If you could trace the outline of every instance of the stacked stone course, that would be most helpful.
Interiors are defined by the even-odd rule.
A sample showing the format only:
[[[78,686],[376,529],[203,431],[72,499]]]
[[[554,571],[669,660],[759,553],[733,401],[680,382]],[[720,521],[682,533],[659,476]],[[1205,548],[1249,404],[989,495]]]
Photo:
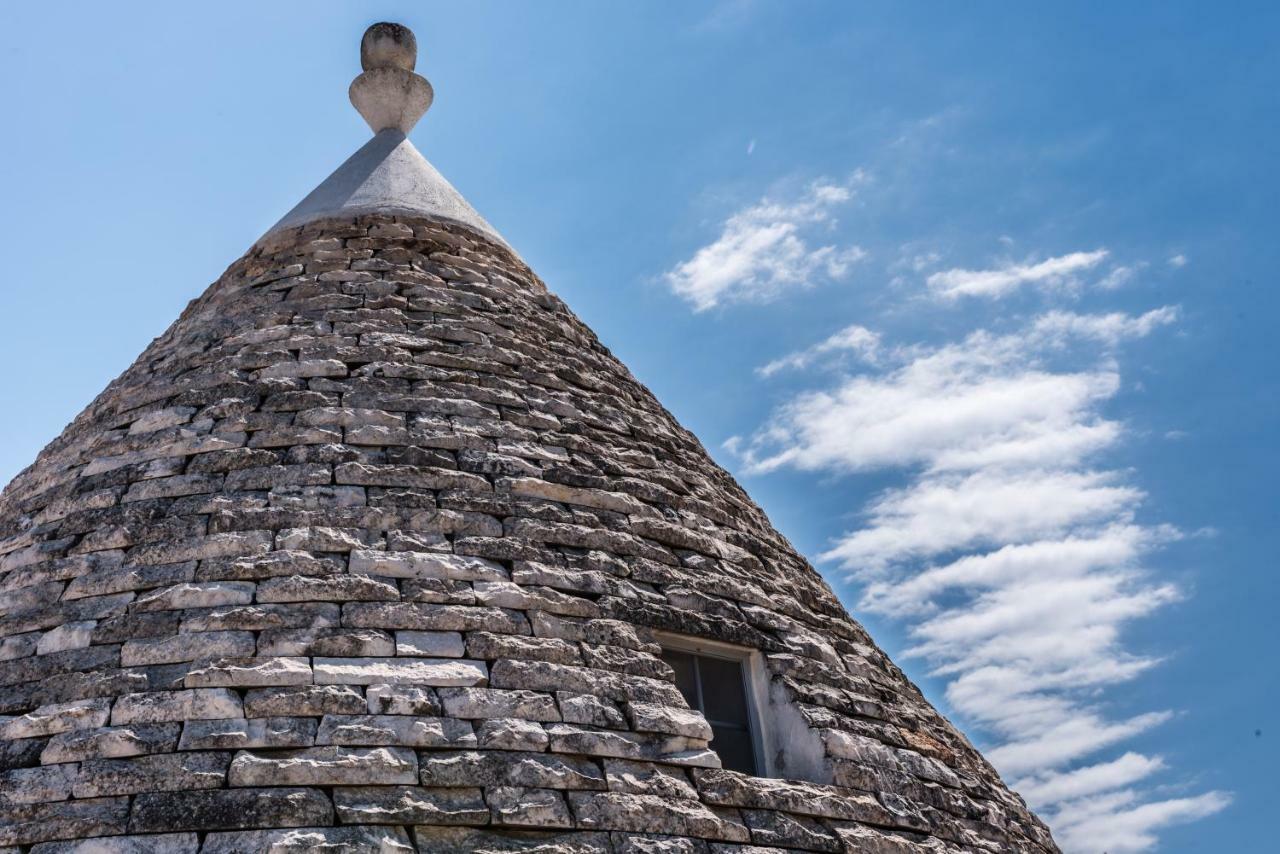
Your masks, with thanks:
[[[489,851],[594,852],[1056,852],[1047,830],[844,611],[831,591],[731,478],[509,250],[460,225],[377,214],[276,232],[238,261],[0,495],[0,852]],[[686,705],[654,640],[660,630],[760,649],[768,676],[822,744],[825,780],[761,779],[720,769],[705,719]]]

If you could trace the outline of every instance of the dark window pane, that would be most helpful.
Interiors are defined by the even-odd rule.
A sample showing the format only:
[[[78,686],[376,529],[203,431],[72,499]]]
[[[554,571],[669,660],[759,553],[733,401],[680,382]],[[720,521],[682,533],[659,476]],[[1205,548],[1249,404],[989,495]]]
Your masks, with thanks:
[[[675,683],[678,688],[691,708],[701,710],[698,697],[694,656],[690,654],[671,650],[664,650],[661,657],[675,671]]]
[[[727,769],[753,775],[757,774],[754,750],[750,732],[744,729],[717,726],[713,725],[713,739],[710,746],[720,758],[723,767]]]
[[[745,729],[749,726],[742,667],[740,662],[717,658],[699,657],[698,663],[701,674],[703,699],[705,706],[703,710],[709,722],[735,724]]]

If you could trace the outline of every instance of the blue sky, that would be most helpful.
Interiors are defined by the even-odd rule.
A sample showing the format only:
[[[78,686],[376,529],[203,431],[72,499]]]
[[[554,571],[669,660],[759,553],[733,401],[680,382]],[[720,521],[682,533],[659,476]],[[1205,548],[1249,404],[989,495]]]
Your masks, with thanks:
[[[413,26],[437,103],[413,134],[420,149],[763,505],[897,661],[1035,803],[1069,851],[1263,851],[1277,794],[1276,574],[1280,407],[1276,386],[1277,146],[1280,10],[1268,3],[917,4],[798,3],[434,3],[8,4],[0,32],[0,70],[8,83],[4,225],[8,261],[0,292],[0,356],[11,368],[0,392],[0,480],[7,481],[253,240],[368,137],[345,97],[363,27],[381,18]]]

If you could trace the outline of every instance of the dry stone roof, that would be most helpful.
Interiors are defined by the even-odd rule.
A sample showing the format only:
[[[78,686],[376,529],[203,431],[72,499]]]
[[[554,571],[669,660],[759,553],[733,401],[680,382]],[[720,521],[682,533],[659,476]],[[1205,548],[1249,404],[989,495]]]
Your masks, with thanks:
[[[826,584],[697,442],[504,244],[453,217],[363,212],[278,228],[235,263],[0,494],[0,852],[493,851],[584,852],[1056,852],[1045,828],[845,612]],[[702,714],[689,709],[656,645],[666,632],[757,651],[769,696],[763,714],[789,731],[764,778],[722,770]]]

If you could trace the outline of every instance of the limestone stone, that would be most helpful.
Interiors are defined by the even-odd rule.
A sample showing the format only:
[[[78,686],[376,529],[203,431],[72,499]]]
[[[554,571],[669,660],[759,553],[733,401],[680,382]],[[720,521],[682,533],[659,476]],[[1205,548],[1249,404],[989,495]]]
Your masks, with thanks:
[[[98,622],[90,620],[65,623],[43,634],[40,638],[36,647],[36,654],[41,655],[73,649],[78,649],[88,646],[91,641],[93,630]]]
[[[367,708],[370,714],[391,715],[410,715],[437,716],[441,714],[442,708],[437,692],[432,688],[403,683],[387,684],[371,684],[366,690]]]
[[[257,659],[220,659],[191,670],[185,678],[185,685],[189,687],[249,687],[304,685],[312,683],[312,671],[308,659],[292,657],[276,657]]]
[[[218,688],[150,692],[124,695],[117,699],[111,712],[111,723],[118,725],[125,724],[199,720],[221,718],[239,718],[244,716],[243,706],[239,696],[234,691]]]
[[[318,850],[330,854],[414,854],[415,850],[405,829],[394,827],[347,826],[209,833],[206,837],[200,854],[242,854],[246,852],[262,852],[266,854],[309,854]]]
[[[121,759],[101,759],[82,762],[72,788],[76,798],[87,798],[136,794],[142,792],[220,788],[225,784],[227,769],[231,760],[231,753],[202,752],[189,754],[163,754]]]
[[[499,825],[550,828],[568,828],[574,825],[564,793],[551,789],[538,789],[511,787],[495,787],[487,790],[487,799],[494,824]]]
[[[171,752],[176,748],[181,726],[175,723],[162,724],[137,724],[70,731],[53,737],[47,743],[39,757],[42,764],[52,764],[102,758],[116,758],[156,753]]]
[[[200,849],[199,838],[195,833],[176,833],[172,834],[151,834],[136,836],[117,836],[88,838],[72,841],[42,843],[31,847],[32,854],[192,854]]]
[[[92,798],[51,803],[13,804],[5,806],[4,820],[0,825],[0,845],[17,846],[56,840],[81,838],[107,834],[117,834],[125,831],[129,813],[129,798]]]
[[[282,716],[289,714],[308,716],[321,716],[327,714],[360,714],[366,710],[366,700],[358,689],[349,686],[327,685],[249,689],[244,696],[244,714],[251,718]]]
[[[166,638],[146,638],[126,641],[121,650],[121,665],[126,666],[160,664],[219,657],[243,657],[252,656],[256,649],[256,638],[252,632],[242,631],[213,631],[189,633]]]
[[[514,691],[480,688],[443,688],[438,691],[446,716],[465,719],[516,718],[532,721],[559,721],[561,717],[555,702],[551,695],[530,691]]]
[[[316,684],[368,684],[406,682],[429,686],[460,686],[483,685],[488,681],[488,670],[484,662],[462,659],[430,659],[316,658],[314,665]]]
[[[548,734],[541,725],[535,722],[516,718],[492,718],[484,721],[477,726],[476,735],[480,747],[489,750],[537,751],[545,750],[549,742]]]
[[[0,739],[11,740],[58,734],[78,729],[91,729],[104,726],[107,722],[110,712],[111,702],[107,699],[96,699],[42,706],[22,716],[0,718]]]
[[[627,706],[635,730],[642,732],[652,732],[683,736],[708,741],[712,738],[712,729],[701,713],[692,710],[652,704],[632,702]]]
[[[466,647],[461,633],[453,632],[398,631],[395,635],[395,654],[400,656],[445,657],[459,658],[466,654]]]
[[[501,753],[485,751],[434,752],[419,766],[422,785],[434,787],[452,787],[476,785],[488,787],[499,786],[585,790],[602,790],[606,788],[605,777],[596,763],[581,757],[531,753]]]
[[[178,747],[182,750],[273,748],[288,748],[309,747],[316,743],[317,723],[313,718],[278,716],[263,718],[243,718],[212,720],[190,720],[184,726]]]
[[[476,736],[471,723],[450,718],[392,714],[388,715],[327,715],[322,719],[316,738],[316,745],[399,745],[420,748],[471,747],[477,745]]]
[[[413,751],[395,747],[359,748],[329,746],[267,753],[246,751],[235,754],[228,773],[228,782],[232,787],[274,785],[308,785],[331,786],[354,785],[380,785],[416,782],[418,773],[417,759]]]
[[[67,800],[71,795],[78,768],[74,763],[36,767],[18,768],[0,772],[0,805],[38,803]]]
[[[586,828],[644,832],[696,837],[734,842],[748,842],[751,834],[735,812],[718,813],[698,801],[666,799],[652,795],[634,795],[615,793],[569,792],[568,799],[578,826]]]
[[[499,564],[482,558],[430,552],[395,552],[357,551],[352,553],[350,560],[350,571],[355,574],[420,579],[452,579],[465,581],[488,580],[506,580],[508,572]]]
[[[414,786],[369,786],[335,788],[334,801],[339,819],[346,823],[438,824],[482,824],[488,821],[489,811],[480,789],[471,787],[461,788],[425,788]]]
[[[695,800],[699,797],[684,770],[661,765],[618,759],[606,759],[604,765],[609,791],[631,794],[648,794],[666,798]]]
[[[225,830],[264,827],[301,827],[332,824],[333,810],[329,799],[321,790],[301,788],[246,788],[141,794],[135,797],[128,825],[130,833],[163,832],[174,823],[175,817],[180,816],[183,824],[199,830]]]

